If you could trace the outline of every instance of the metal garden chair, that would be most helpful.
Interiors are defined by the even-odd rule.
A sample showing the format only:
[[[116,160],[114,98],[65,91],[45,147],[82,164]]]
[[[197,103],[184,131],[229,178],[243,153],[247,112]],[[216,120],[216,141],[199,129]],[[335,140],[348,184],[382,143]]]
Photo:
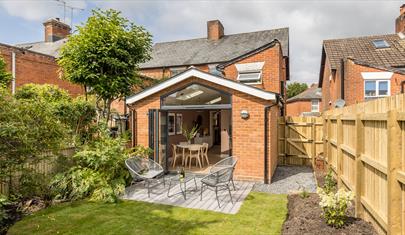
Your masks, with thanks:
[[[238,161],[238,158],[233,156],[229,156],[231,157],[223,158],[225,159],[221,160],[215,164],[210,168],[210,173],[214,172],[227,167],[233,167],[235,170],[235,167]],[[234,189],[235,190],[236,190],[235,185],[233,179],[233,173],[231,179],[232,185]]]
[[[226,167],[213,172],[206,176],[201,179],[201,187],[200,202],[202,199],[203,192],[205,187],[210,188],[214,188],[215,190],[216,197],[218,204],[219,207],[221,207],[218,196],[218,189],[227,189],[231,200],[232,205],[233,201],[229,185],[232,182],[234,167],[230,166],[232,167]]]
[[[163,167],[151,159],[147,158],[144,158],[137,156],[125,160],[126,167],[128,168],[130,173],[134,179],[143,180],[148,190],[148,197],[150,197],[151,181],[156,180],[161,176],[163,176],[163,184],[165,185],[164,171]]]

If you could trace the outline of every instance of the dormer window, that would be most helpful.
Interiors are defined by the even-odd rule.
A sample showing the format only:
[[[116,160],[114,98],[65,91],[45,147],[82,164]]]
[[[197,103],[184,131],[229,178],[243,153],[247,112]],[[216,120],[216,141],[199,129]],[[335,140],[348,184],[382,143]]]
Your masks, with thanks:
[[[386,41],[382,39],[377,39],[379,40],[373,40],[372,42],[374,45],[376,49],[389,48],[390,46],[387,41]]]
[[[235,65],[238,72],[238,75],[237,80],[242,83],[247,84],[261,84],[262,82],[262,70],[264,63],[265,62],[258,62],[254,63],[250,63],[238,64]]]

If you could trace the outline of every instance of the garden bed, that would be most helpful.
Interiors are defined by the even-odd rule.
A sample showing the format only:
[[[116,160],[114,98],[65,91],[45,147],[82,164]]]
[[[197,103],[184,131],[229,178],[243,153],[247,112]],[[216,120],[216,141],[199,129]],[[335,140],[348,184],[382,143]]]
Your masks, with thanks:
[[[298,194],[288,195],[288,217],[283,225],[282,234],[290,235],[295,234],[366,234],[377,234],[370,223],[364,221],[353,217],[354,211],[352,207],[349,211],[350,217],[348,218],[347,223],[343,228],[337,229],[327,225],[322,216],[321,218],[322,211],[319,205],[319,198],[317,194],[311,193],[307,198],[303,198]]]

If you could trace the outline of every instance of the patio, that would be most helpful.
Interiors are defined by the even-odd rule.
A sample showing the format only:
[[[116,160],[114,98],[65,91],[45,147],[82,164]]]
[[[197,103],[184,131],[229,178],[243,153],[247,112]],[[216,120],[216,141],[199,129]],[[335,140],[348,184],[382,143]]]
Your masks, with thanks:
[[[254,183],[250,182],[235,181],[235,190],[231,190],[233,202],[232,204],[227,190],[222,190],[218,191],[218,196],[220,201],[221,207],[219,207],[216,198],[215,191],[208,189],[204,190],[202,199],[200,202],[200,196],[201,184],[200,180],[202,176],[196,174],[197,190],[196,189],[193,181],[188,182],[187,185],[186,200],[181,192],[179,183],[172,185],[170,192],[171,196],[167,197],[168,187],[168,179],[164,187],[163,183],[159,183],[152,189],[150,197],[148,197],[147,189],[142,181],[127,187],[123,199],[140,201],[154,203],[176,206],[188,208],[212,211],[230,214],[236,214],[239,210],[245,199],[252,190]],[[170,175],[165,178],[173,177],[175,175]]]

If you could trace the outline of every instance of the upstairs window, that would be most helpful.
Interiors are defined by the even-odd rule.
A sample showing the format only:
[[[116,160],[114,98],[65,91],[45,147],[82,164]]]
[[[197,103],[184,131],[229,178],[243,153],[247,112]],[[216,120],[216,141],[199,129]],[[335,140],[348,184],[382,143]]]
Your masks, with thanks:
[[[364,95],[366,99],[370,99],[375,98],[389,96],[390,94],[390,88],[389,90],[390,85],[390,81],[388,80],[365,80],[364,89]]]
[[[319,100],[312,100],[311,103],[311,112],[319,112]]]
[[[377,39],[379,40],[373,40],[372,43],[374,44],[375,48],[380,49],[385,48],[389,48],[390,46],[387,41],[386,41],[382,39]]]
[[[252,72],[239,72],[238,77],[238,81],[239,81],[246,84],[260,84],[261,82],[261,71],[254,71]]]
[[[253,63],[237,64],[235,65],[237,69],[238,73],[238,75],[237,80],[242,83],[247,84],[261,84],[262,82],[262,70],[264,63],[265,62],[255,62],[257,63]]]

